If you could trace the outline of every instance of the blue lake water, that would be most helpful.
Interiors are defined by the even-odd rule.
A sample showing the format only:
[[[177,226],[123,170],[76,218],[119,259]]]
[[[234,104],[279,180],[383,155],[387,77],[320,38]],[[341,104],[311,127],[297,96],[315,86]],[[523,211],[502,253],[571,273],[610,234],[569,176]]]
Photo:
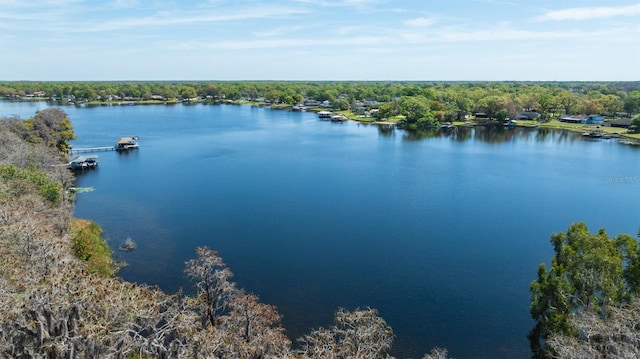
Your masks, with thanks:
[[[127,280],[158,285],[168,292],[192,288],[182,273],[185,261],[194,257],[194,247],[206,245],[218,250],[235,275],[237,284],[278,308],[292,340],[313,328],[329,325],[336,308],[376,307],[396,333],[393,354],[401,358],[418,358],[435,346],[448,348],[451,355],[458,358],[522,358],[530,356],[526,335],[531,326],[528,285],[535,278],[538,264],[551,259],[550,233],[566,230],[570,223],[584,220],[593,232],[604,226],[609,234],[636,233],[640,224],[640,150],[611,140],[589,141],[567,132],[518,129],[471,129],[448,135],[418,135],[349,122],[341,124],[319,121],[314,113],[298,113],[243,106],[185,105],[66,108],[78,137],[74,147],[109,146],[120,136],[140,135],[140,149],[127,153],[99,152],[99,169],[78,175],[78,187],[93,187],[95,191],[78,194],[75,215],[100,222],[114,249],[129,236],[139,245],[135,251],[117,254],[129,264],[119,273]],[[30,117],[46,103],[0,103],[0,114]]]

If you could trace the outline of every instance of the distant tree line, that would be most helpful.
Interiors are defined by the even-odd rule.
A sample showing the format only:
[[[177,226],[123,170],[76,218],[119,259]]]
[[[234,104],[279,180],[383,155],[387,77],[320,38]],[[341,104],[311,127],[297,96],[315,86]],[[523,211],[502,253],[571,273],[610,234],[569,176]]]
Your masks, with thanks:
[[[612,117],[640,115],[640,82],[401,82],[289,82],[275,81],[197,82],[0,82],[0,95],[12,99],[22,99],[30,97],[41,97],[60,102],[114,101],[114,99],[174,101],[218,101],[222,99],[230,101],[261,101],[277,104],[295,105],[306,99],[329,102],[337,110],[347,110],[356,107],[358,103],[367,102],[372,103],[367,107],[380,109],[375,116],[386,118],[401,115],[406,117],[408,122],[418,124],[428,124],[459,119],[466,115],[482,113],[491,118],[515,118],[521,111],[538,111],[543,120],[555,115],[600,114]]]

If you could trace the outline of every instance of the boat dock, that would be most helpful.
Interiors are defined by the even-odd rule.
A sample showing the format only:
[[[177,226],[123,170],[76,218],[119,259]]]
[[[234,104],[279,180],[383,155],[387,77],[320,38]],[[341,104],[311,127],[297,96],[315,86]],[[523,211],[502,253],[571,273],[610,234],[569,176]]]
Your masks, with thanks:
[[[114,146],[89,147],[81,148],[71,148],[69,151],[70,154],[76,154],[94,152],[117,151],[124,151],[132,149],[136,149],[139,147],[138,143],[139,137],[135,136],[129,137],[123,137],[119,138]]]
[[[74,148],[70,149],[70,153],[73,154],[85,153],[90,152],[97,152],[112,151],[116,150],[114,146],[108,146],[106,147],[99,147],[79,148]]]
[[[98,156],[83,156],[79,155],[70,160],[69,167],[73,170],[83,170],[88,169],[97,168],[98,164]]]

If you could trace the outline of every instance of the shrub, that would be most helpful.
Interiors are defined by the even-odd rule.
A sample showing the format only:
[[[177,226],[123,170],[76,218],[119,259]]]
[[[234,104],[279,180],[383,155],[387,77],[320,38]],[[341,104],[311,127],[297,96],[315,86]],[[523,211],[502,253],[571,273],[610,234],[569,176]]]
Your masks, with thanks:
[[[117,271],[117,267],[112,257],[112,251],[108,244],[102,237],[103,229],[96,223],[88,220],[74,219],[71,222],[72,246],[75,256],[88,263],[88,268],[91,272],[99,274],[106,277],[112,276]]]

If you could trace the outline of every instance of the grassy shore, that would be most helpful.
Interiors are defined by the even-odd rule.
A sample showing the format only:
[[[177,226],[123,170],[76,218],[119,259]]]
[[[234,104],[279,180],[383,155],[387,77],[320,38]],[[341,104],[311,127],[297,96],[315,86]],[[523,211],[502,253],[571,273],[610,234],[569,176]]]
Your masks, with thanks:
[[[585,132],[597,129],[602,132],[608,134],[617,135],[621,137],[629,138],[633,139],[640,140],[640,133],[630,133],[624,128],[602,126],[592,125],[578,124],[568,123],[561,122],[557,120],[551,120],[551,121],[539,124],[539,127],[544,128],[566,130],[574,132]]]

